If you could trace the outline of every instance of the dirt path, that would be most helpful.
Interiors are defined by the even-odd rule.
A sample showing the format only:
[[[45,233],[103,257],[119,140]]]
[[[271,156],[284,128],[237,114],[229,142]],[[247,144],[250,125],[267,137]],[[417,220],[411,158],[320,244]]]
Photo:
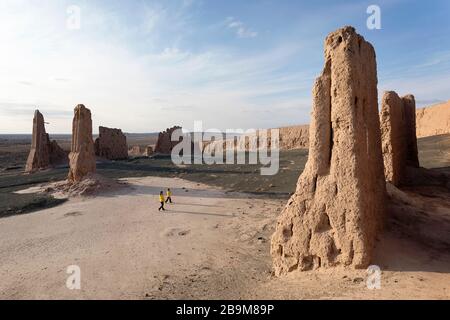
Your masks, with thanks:
[[[386,235],[381,240],[384,250],[378,250],[377,259],[383,271],[382,290],[367,290],[365,271],[338,270],[296,274],[280,279],[271,278],[270,271],[269,243],[277,215],[285,202],[280,200],[251,199],[241,194],[231,194],[203,185],[178,179],[148,177],[127,179],[131,187],[92,198],[71,200],[61,206],[26,215],[0,219],[0,299],[191,299],[213,299],[344,298],[450,298],[450,260],[448,255],[439,255],[423,249],[407,240]],[[81,290],[70,290],[66,288],[67,266],[76,265],[81,268]],[[165,187],[172,188],[175,203],[164,213],[158,212],[157,194]]]

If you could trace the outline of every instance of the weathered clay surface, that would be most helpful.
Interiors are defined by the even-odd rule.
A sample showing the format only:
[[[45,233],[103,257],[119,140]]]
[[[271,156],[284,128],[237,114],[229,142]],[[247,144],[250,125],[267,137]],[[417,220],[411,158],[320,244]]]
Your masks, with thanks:
[[[33,126],[32,143],[31,148],[26,165],[25,172],[33,172],[37,170],[47,168],[50,163],[48,145],[48,137],[45,130],[44,119],[43,115],[36,109],[33,121]]]
[[[126,136],[122,132],[122,130],[118,129],[114,129],[103,127],[99,127],[99,137],[95,141],[95,154],[100,157],[111,160],[122,160],[128,158],[128,149]]]
[[[349,266],[356,268],[367,267],[371,260],[376,236],[382,225],[386,192],[383,168],[380,127],[377,100],[377,81],[375,49],[350,27],[345,27],[330,34],[325,41],[325,67],[322,74],[316,81],[313,92],[314,99],[310,135],[310,150],[307,165],[299,180],[296,191],[281,214],[271,244],[271,250],[275,274],[280,275],[296,270],[310,270],[322,267]]]
[[[442,104],[416,110],[417,134],[418,138],[437,135],[446,134],[450,134],[450,101]]]
[[[163,154],[167,154],[165,155],[171,154],[172,150],[179,142],[177,141],[171,141],[171,138],[174,131],[182,128],[178,126],[174,126],[174,127],[166,129],[166,131],[162,132],[159,133],[157,144],[156,144],[154,152],[156,153]]]
[[[279,129],[280,138],[279,145],[281,150],[305,149],[309,148],[309,125],[301,125],[299,126],[283,127]]]
[[[44,118],[42,114],[36,109],[33,121],[33,126],[32,143],[29,155],[27,161],[25,171],[31,173],[48,168],[54,165],[61,164],[67,161],[67,153],[59,147],[56,141],[50,141],[49,136],[46,132]]]
[[[393,91],[383,93],[382,106],[380,116],[383,155],[386,180],[396,186],[399,186],[405,179],[407,166],[415,167],[419,167],[417,144],[415,118],[415,105],[414,98],[411,94],[401,98]]]
[[[74,115],[72,133],[72,139],[71,152],[69,155],[69,160],[70,168],[68,178],[70,182],[79,182],[89,175],[95,173],[96,169],[96,160],[92,135],[92,123],[91,112],[83,105],[78,105],[74,111]]]

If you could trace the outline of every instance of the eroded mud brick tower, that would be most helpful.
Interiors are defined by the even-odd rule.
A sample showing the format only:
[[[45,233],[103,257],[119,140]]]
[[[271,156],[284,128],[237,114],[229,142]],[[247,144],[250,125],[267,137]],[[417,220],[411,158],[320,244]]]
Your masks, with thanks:
[[[323,267],[346,266],[357,268],[367,267],[370,263],[376,236],[382,224],[384,214],[385,186],[377,96],[377,71],[375,49],[364,38],[356,33],[354,27],[345,27],[330,34],[325,40],[325,67],[320,77],[316,80],[313,91],[313,106],[310,135],[310,153],[305,169],[300,177],[295,194],[292,196],[279,218],[275,233],[272,238],[271,249],[275,274],[280,275],[296,270],[306,271]]]

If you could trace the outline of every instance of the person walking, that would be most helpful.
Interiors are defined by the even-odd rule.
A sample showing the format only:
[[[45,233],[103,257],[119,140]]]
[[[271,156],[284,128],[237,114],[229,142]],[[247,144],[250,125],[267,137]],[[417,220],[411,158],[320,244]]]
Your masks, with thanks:
[[[164,212],[165,210],[164,205],[165,201],[163,191],[161,191],[159,197],[160,204],[161,204],[158,210],[159,211],[163,210]]]
[[[170,202],[172,205],[172,201],[171,196],[172,195],[171,190],[169,187],[167,190],[166,196],[167,194],[167,197],[165,201],[165,203],[166,203]]]

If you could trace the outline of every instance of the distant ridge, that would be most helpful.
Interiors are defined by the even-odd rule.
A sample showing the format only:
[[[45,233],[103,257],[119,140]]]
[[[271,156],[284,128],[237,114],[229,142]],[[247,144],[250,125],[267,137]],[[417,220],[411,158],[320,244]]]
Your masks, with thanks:
[[[417,135],[419,138],[450,133],[450,100],[447,102],[419,109],[417,109],[416,114]]]

